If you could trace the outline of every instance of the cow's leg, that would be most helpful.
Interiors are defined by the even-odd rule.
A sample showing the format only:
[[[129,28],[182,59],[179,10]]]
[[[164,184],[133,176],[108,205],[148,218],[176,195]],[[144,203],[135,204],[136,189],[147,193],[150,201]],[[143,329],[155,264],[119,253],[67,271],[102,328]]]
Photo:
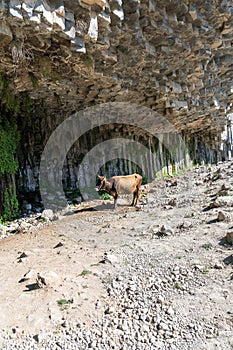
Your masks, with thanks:
[[[132,205],[132,206],[136,206],[139,196],[139,188],[137,188],[133,194],[134,194]]]
[[[137,190],[133,192],[133,199],[131,205],[131,206],[135,206],[137,201]]]
[[[114,210],[118,209],[117,208],[117,201],[118,195],[116,194],[118,193],[114,194]]]

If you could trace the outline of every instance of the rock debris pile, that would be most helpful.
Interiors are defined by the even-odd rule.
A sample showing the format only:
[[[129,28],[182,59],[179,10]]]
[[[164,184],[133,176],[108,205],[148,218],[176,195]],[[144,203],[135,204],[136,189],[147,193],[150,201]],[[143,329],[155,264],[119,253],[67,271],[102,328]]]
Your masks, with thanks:
[[[101,201],[86,204],[84,213],[76,209],[76,213],[60,220],[47,224],[47,228],[54,228],[58,235],[65,230],[66,243],[53,244],[52,248],[59,256],[64,253],[69,238],[88,248],[91,255],[97,250],[101,251],[95,264],[88,266],[83,278],[87,292],[89,283],[94,276],[104,287],[106,294],[103,299],[96,298],[93,307],[99,311],[98,317],[93,311],[89,310],[92,321],[89,325],[79,318],[78,307],[72,319],[68,319],[69,310],[75,307],[78,297],[71,297],[62,307],[63,318],[53,327],[27,332],[15,325],[11,328],[3,327],[0,333],[1,349],[31,350],[36,349],[54,350],[63,349],[80,349],[165,350],[232,349],[232,329],[233,315],[232,311],[233,271],[232,241],[228,238],[233,226],[232,206],[233,184],[232,176],[233,169],[232,161],[212,166],[202,166],[172,178],[158,180],[144,187],[139,206],[136,210],[120,205],[117,212],[112,211],[112,200],[102,205],[102,209],[88,212],[88,207],[92,208]],[[51,286],[48,284],[38,289],[40,293],[48,293]],[[70,276],[66,276],[66,280],[72,280],[72,271],[69,271]],[[70,259],[80,259],[69,252]],[[40,279],[47,276],[40,274]],[[43,298],[36,302],[43,303]],[[28,234],[24,232],[22,239]],[[61,278],[61,284],[66,282]]]

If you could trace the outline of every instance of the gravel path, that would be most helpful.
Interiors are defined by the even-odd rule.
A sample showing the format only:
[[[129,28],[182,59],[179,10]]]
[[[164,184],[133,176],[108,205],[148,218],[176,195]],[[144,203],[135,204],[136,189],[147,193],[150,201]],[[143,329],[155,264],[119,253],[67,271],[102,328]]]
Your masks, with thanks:
[[[1,324],[0,341],[0,349],[52,349],[75,349],[176,350],[218,349],[225,350],[233,349],[233,298],[232,245],[226,241],[226,233],[232,231],[233,221],[233,162],[227,162],[214,166],[196,168],[174,178],[159,180],[145,187],[137,210],[121,205],[116,213],[112,211],[112,201],[84,203],[64,213],[59,220],[50,222],[38,230],[38,218],[24,219],[24,230],[7,238],[6,231],[2,244],[2,252],[9,253],[15,243],[21,249],[24,241],[40,244],[43,260],[49,271],[59,265],[58,275],[63,277],[57,288],[48,284],[45,288],[29,291],[34,296],[31,303],[48,304],[48,300],[44,301],[46,292],[47,298],[55,298],[52,292],[61,291],[68,292],[75,297],[59,312],[63,317],[50,324],[51,315],[44,311],[45,327],[24,329],[23,317],[19,326],[12,315],[11,326]],[[20,272],[30,266],[38,270],[37,260],[32,258],[29,252],[29,261],[23,262]],[[14,265],[9,264],[15,258],[12,251],[7,272],[2,272],[14,275]],[[16,298],[15,313],[21,313],[24,306],[17,303],[17,295],[12,295]],[[91,274],[80,277],[80,272],[84,266]],[[53,266],[55,259],[55,253],[51,256],[50,246],[56,254],[57,264]],[[60,244],[54,251],[54,244],[59,240]],[[22,228],[22,221],[14,224]],[[81,295],[83,306],[79,306]],[[76,293],[81,284],[83,289]],[[7,290],[1,296],[6,297]],[[89,319],[83,319],[88,313]]]

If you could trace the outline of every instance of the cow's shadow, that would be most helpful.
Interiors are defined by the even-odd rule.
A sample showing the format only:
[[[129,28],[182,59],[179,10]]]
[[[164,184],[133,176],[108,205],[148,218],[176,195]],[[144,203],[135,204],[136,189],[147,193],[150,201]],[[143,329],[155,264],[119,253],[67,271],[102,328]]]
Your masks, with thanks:
[[[87,207],[83,208],[78,208],[72,212],[74,213],[72,214],[77,214],[93,212],[109,212],[118,213],[124,211],[133,211],[138,210],[138,209],[137,205],[136,207],[131,206],[130,203],[124,202],[125,203],[122,202],[118,204],[116,210],[114,207],[114,203],[109,201],[110,202],[107,202],[91,205]]]
[[[107,211],[114,210],[114,206],[112,205],[106,206],[99,205],[95,206],[86,208],[78,209],[73,212],[75,214],[87,213],[91,212],[100,211]]]

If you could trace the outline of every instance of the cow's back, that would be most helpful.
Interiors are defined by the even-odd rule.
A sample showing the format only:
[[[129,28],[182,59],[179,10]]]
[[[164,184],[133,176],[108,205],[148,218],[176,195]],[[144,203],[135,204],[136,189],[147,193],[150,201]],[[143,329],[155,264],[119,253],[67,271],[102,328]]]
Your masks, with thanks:
[[[141,175],[135,174],[131,174],[133,175],[119,176],[114,176],[112,177],[114,184],[114,186],[118,194],[130,194],[135,191],[136,187],[140,187],[142,180],[142,179]]]

